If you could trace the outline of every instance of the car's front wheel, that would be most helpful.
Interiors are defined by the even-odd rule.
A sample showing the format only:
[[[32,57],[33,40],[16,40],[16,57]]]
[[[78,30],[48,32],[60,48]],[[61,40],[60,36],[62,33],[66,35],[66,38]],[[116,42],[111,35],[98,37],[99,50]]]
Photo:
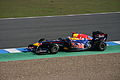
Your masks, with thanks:
[[[49,50],[51,54],[54,54],[58,53],[59,49],[59,48],[58,44],[51,44]]]

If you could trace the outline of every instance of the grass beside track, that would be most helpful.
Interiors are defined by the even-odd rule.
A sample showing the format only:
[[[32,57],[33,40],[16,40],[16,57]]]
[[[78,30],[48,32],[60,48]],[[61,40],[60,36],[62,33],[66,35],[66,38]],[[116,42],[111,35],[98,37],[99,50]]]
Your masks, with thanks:
[[[120,11],[120,0],[0,0],[0,18],[17,17],[21,17],[38,16],[46,16],[59,15],[76,14],[93,13],[110,12],[115,12]]]

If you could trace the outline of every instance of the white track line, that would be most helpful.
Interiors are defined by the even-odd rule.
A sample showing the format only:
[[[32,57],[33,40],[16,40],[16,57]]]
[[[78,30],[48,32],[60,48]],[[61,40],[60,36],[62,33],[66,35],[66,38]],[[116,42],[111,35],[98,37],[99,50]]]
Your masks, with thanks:
[[[115,43],[120,44],[120,41],[112,41]]]
[[[14,48],[10,48],[12,49],[3,49],[9,52],[10,53],[17,53],[22,52]]]
[[[52,16],[43,16],[31,17],[25,17],[13,18],[1,18],[0,20],[5,20],[18,19],[28,19],[39,18],[52,17],[59,17],[72,16],[78,16],[82,15],[80,16],[84,15],[82,16],[87,15],[99,15],[112,14],[119,14],[120,12],[109,12],[105,13],[97,13],[85,14],[78,14],[68,15],[64,15]]]

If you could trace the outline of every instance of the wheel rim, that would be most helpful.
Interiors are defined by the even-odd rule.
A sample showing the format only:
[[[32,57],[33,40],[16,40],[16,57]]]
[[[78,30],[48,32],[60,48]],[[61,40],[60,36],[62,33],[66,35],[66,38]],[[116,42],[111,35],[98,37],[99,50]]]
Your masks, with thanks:
[[[106,47],[105,43],[102,43],[100,46],[101,50],[105,50],[105,46]]]
[[[58,50],[58,49],[55,45],[52,49],[52,52],[57,52]]]

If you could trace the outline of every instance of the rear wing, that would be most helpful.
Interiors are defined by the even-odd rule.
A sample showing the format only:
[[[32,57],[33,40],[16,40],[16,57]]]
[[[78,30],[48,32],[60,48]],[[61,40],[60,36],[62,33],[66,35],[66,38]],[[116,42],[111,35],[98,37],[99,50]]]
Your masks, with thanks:
[[[107,39],[108,35],[100,31],[96,31],[92,33],[93,41],[100,41],[104,42],[108,40]]]

